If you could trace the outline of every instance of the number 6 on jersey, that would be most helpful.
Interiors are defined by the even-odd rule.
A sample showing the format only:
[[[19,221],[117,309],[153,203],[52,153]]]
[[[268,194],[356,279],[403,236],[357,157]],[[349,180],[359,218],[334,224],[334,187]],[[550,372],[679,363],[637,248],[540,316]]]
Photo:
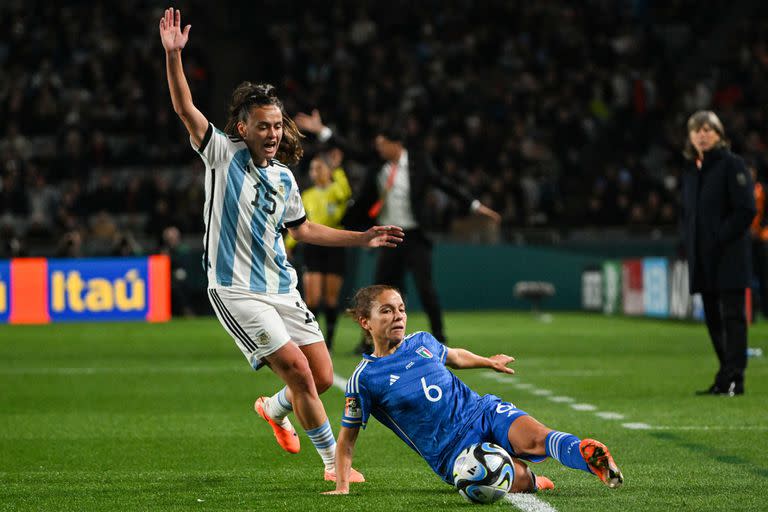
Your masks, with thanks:
[[[427,399],[432,402],[438,402],[442,397],[442,390],[439,386],[435,385],[427,385],[426,381],[424,377],[422,377],[421,382],[424,393]],[[432,391],[436,392],[436,396],[432,397]]]

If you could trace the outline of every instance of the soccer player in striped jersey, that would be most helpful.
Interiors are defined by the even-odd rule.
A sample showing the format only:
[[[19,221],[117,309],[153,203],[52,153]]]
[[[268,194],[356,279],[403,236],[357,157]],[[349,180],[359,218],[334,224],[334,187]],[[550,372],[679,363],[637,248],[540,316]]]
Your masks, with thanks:
[[[173,107],[190,134],[190,142],[206,164],[204,220],[204,263],[208,278],[209,297],[218,318],[255,370],[265,364],[287,384],[272,398],[259,397],[254,406],[257,412],[269,422],[281,447],[292,454],[300,451],[299,438],[286,416],[292,409],[324,461],[326,481],[336,479],[334,464],[335,440],[319,395],[333,383],[332,363],[319,328],[296,290],[296,273],[288,263],[281,233],[286,228],[296,240],[323,245],[344,246],[393,247],[402,240],[402,230],[395,226],[377,226],[365,232],[353,232],[334,229],[307,221],[296,182],[286,163],[296,163],[302,154],[299,131],[283,109],[272,85],[244,82],[234,90],[225,132],[216,129],[195,106],[182,66],[181,53],[187,42],[191,25],[181,29],[181,11],[167,8],[159,24],[160,38],[166,53],[166,69]],[[353,471],[352,480],[363,481],[362,475]]]
[[[605,445],[593,439],[581,439],[571,434],[550,429],[510,403],[492,395],[480,396],[447,369],[488,368],[501,373],[515,373],[508,366],[514,358],[501,354],[485,358],[464,349],[446,347],[425,331],[405,336],[407,314],[400,293],[388,285],[376,285],[358,290],[350,312],[373,342],[374,352],[365,356],[347,382],[345,406],[337,450],[337,487],[331,494],[346,494],[349,490],[346,479],[360,427],[365,427],[371,414],[392,431],[421,456],[446,483],[453,484],[452,468],[457,455],[470,444],[489,441],[501,446],[515,459],[515,476],[512,492],[529,492],[537,489],[554,487],[549,479],[534,476],[520,459],[537,462],[551,456],[567,467],[595,474],[611,488],[620,486],[624,479]]]

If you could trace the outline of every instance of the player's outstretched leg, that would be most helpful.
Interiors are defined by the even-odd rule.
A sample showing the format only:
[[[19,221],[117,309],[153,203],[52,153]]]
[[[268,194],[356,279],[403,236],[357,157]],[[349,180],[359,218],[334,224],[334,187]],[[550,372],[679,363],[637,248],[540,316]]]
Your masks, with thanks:
[[[276,439],[279,445],[287,452],[295,454],[300,451],[300,441],[295,429],[284,414],[281,418],[279,414],[270,415],[269,406],[279,402],[278,396],[282,393],[284,398],[285,388],[283,388],[278,394],[272,397],[259,397],[254,404],[254,410],[271,426]]]
[[[306,356],[294,343],[289,342],[267,358],[269,367],[287,384],[286,399],[291,405],[297,418],[323,461],[325,472],[335,473],[335,463],[336,441],[322,403],[318,395],[314,377]],[[352,482],[365,481],[359,473]],[[266,405],[271,405],[271,398]]]
[[[585,439],[580,442],[579,449],[582,456],[591,471],[610,488],[616,488],[623,484],[623,476],[620,470],[614,461],[607,447],[603,444],[593,439]]]
[[[510,425],[508,432],[508,439],[514,451],[518,454],[538,457],[543,455],[555,459],[565,466],[596,475],[607,485],[612,488],[619,487],[623,482],[623,476],[614,461],[605,445],[592,439],[583,440],[570,433],[552,430],[542,424],[530,416],[525,415],[518,418]]]

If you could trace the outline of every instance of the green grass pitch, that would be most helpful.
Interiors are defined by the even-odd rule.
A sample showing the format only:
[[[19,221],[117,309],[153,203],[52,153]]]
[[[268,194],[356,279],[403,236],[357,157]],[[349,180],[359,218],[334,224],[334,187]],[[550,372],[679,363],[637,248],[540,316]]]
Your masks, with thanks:
[[[303,433],[301,454],[289,455],[279,449],[265,423],[251,411],[254,398],[278,390],[279,380],[266,369],[254,373],[215,319],[195,319],[156,325],[127,323],[0,327],[0,510],[141,510],[396,511],[469,510],[471,506],[433,474],[424,462],[374,419],[358,440],[355,464],[369,481],[354,486],[350,496],[320,496],[333,486],[323,481],[320,459]],[[462,371],[460,375],[476,392],[501,395],[552,428],[599,439],[609,446],[626,477],[623,488],[611,491],[590,475],[564,468],[551,459],[533,468],[555,481],[556,490],[536,495],[540,502],[558,511],[768,510],[768,362],[765,357],[749,359],[745,397],[695,397],[692,391],[710,385],[716,360],[702,324],[555,313],[548,323],[524,312],[449,313],[445,316],[451,343],[485,355],[503,352],[516,356],[516,377],[502,378],[487,370]],[[336,374],[348,377],[359,359],[350,353],[359,338],[355,326],[346,318],[340,326],[334,360]],[[344,394],[334,387],[322,396],[337,433]],[[750,343],[768,350],[768,323],[759,323],[750,330]],[[424,316],[414,314],[408,330],[424,329]],[[518,510],[513,503],[499,502],[492,509]],[[644,429],[627,428],[642,422]]]

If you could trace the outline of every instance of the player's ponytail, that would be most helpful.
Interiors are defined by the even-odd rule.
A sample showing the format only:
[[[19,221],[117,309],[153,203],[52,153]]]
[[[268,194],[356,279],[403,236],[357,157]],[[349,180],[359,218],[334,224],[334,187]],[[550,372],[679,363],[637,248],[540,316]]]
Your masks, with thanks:
[[[231,137],[238,140],[242,140],[237,129],[238,122],[246,122],[251,108],[269,105],[274,105],[280,109],[283,120],[283,135],[276,156],[279,161],[286,164],[296,164],[304,154],[301,142],[302,135],[293,121],[286,113],[282,102],[278,97],[274,86],[264,83],[256,84],[246,81],[237,86],[233,92],[231,101],[228,110],[228,118],[224,131]]]

